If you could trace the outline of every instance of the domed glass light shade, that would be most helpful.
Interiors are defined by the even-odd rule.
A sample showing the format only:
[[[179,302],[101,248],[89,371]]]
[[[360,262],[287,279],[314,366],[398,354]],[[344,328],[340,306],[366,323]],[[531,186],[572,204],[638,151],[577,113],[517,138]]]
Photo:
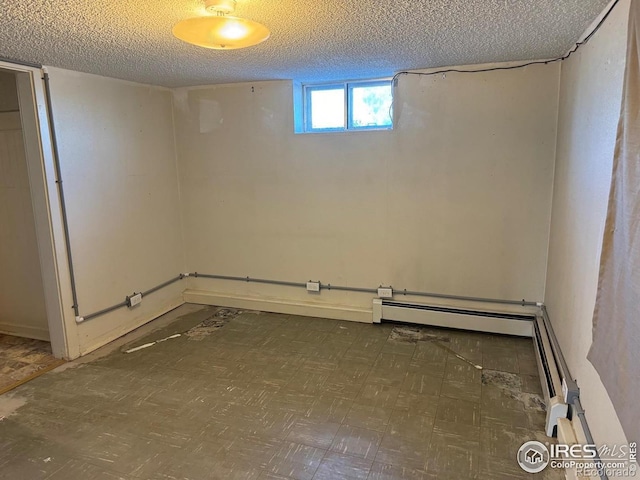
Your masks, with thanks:
[[[216,16],[210,16],[190,18],[177,23],[173,28],[172,33],[179,39],[191,44],[206,48],[224,50],[238,49],[256,45],[268,39],[270,35],[270,31],[264,25],[248,19],[225,15],[231,11],[236,2],[227,2],[213,1],[207,3],[215,4],[208,9],[216,12]],[[223,10],[222,4],[227,8],[227,3],[231,3],[230,7]]]

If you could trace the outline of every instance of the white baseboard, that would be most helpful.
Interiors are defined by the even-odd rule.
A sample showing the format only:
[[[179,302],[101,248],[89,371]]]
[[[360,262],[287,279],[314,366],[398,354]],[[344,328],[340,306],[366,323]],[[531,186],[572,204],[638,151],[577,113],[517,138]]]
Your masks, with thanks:
[[[331,305],[308,302],[297,302],[285,300],[259,297],[239,296],[196,290],[186,290],[183,294],[185,302],[190,303],[262,311],[266,312],[287,314],[367,323],[372,323],[372,313],[370,309],[339,305]]]
[[[169,312],[179,307],[185,303],[181,298],[171,303],[166,307],[161,309],[155,313],[136,322],[120,329],[112,331],[98,338],[90,344],[86,345],[80,345],[80,352],[79,356],[84,356],[100,348],[148,323]]]
[[[20,337],[35,339],[50,342],[49,330],[39,327],[34,327],[19,325],[0,323],[0,334],[5,334]]]

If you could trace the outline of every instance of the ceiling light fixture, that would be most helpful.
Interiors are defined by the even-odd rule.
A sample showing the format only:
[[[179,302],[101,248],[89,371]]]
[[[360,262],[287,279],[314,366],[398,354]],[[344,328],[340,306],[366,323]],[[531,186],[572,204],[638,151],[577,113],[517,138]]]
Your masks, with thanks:
[[[172,30],[174,36],[188,43],[206,48],[224,50],[238,49],[256,45],[268,39],[270,35],[269,29],[260,23],[247,19],[232,16],[228,15],[235,10],[236,0],[205,0],[206,10],[214,14],[213,16],[198,17],[186,19],[176,24]]]

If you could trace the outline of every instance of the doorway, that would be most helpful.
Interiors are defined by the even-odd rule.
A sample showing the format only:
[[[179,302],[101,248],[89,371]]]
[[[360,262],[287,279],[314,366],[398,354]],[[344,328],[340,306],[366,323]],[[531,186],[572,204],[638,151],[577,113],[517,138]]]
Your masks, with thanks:
[[[57,264],[65,258],[56,247],[56,231],[60,231],[60,215],[57,198],[54,162],[52,154],[45,93],[41,68],[15,65],[0,61],[0,394],[10,385],[52,368],[62,359],[71,357],[68,346],[62,298],[67,292],[63,286],[68,272]]]
[[[49,336],[35,225],[20,113],[16,80],[16,75],[12,72],[0,69],[0,325],[0,333],[46,341],[49,342]]]
[[[30,184],[17,83],[17,73],[0,68],[0,394],[59,363],[51,349],[49,329],[32,198]]]
[[[0,393],[56,363],[56,359],[52,354],[42,280],[34,214],[20,113],[20,105],[15,73],[0,68],[0,369]]]

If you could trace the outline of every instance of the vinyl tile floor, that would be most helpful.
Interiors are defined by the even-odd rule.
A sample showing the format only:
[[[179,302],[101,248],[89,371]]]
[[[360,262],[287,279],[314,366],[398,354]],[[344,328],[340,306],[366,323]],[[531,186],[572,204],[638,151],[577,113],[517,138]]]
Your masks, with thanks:
[[[0,397],[0,479],[111,480],[297,479],[302,480],[343,479],[347,480],[498,479],[530,478],[516,465],[516,451],[527,440],[549,441],[542,432],[545,418],[531,340],[441,329],[352,323],[332,320],[204,307],[191,310],[168,325],[93,361],[71,362]],[[541,479],[564,478],[558,472],[548,470],[534,477]]]

